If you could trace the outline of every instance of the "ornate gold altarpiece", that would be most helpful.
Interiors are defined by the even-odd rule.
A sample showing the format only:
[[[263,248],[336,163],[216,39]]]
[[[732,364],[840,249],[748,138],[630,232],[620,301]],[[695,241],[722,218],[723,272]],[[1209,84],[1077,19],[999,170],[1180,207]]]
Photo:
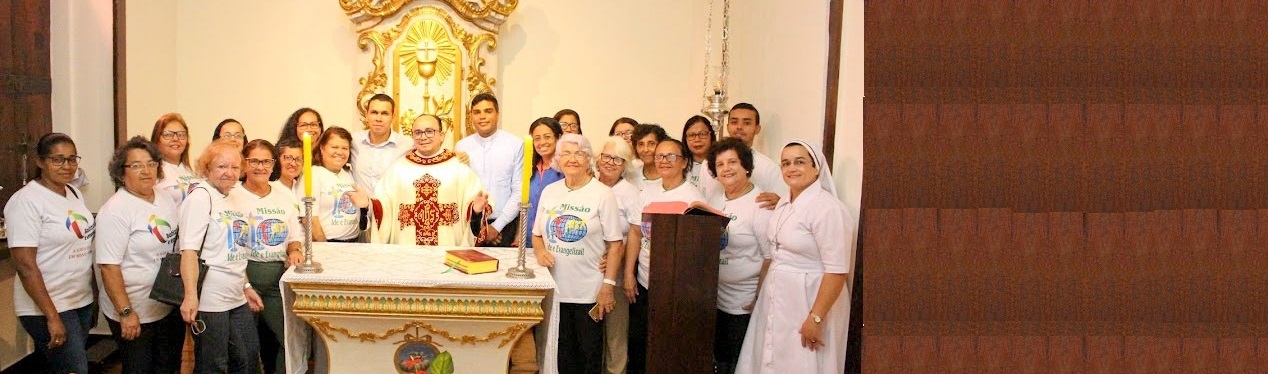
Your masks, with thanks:
[[[344,373],[414,373],[409,368],[426,369],[442,355],[451,356],[453,373],[505,373],[512,344],[543,319],[543,299],[556,286],[548,270],[537,265],[532,256],[528,256],[526,266],[533,269],[538,277],[531,279],[512,279],[505,276],[506,270],[516,265],[517,251],[511,248],[482,248],[478,250],[499,259],[499,272],[467,275],[443,265],[444,247],[350,243],[313,243],[313,256],[323,264],[324,272],[314,274],[300,274],[291,269],[281,279],[286,310],[288,373],[305,373],[310,337],[317,336],[315,372]],[[443,374],[443,369],[427,372]]]
[[[370,54],[373,66],[360,80],[361,89],[356,96],[356,106],[364,118],[369,97],[377,93],[389,93],[397,102],[396,132],[408,133],[413,119],[422,114],[435,114],[445,122],[446,127],[454,129],[446,140],[448,145],[473,132],[465,122],[467,102],[478,93],[491,92],[497,83],[497,59],[494,51],[497,45],[499,28],[518,5],[518,0],[337,0],[356,27],[359,47]]]

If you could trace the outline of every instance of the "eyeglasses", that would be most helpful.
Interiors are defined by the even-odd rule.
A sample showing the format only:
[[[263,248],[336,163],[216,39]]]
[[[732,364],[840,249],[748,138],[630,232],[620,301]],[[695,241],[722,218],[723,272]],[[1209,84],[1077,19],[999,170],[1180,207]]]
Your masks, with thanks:
[[[302,156],[301,156],[284,155],[280,157],[282,162],[302,162],[303,159]]]
[[[261,159],[247,158],[245,161],[249,166],[254,167],[272,167],[276,160],[270,159]]]
[[[126,168],[133,171],[140,171],[144,168],[145,169],[156,169],[160,166],[159,162],[153,161],[143,162],[135,162],[125,165]]]
[[[297,128],[320,128],[322,123],[318,122],[300,122],[298,123],[297,124]]]
[[[686,135],[687,139],[703,139],[710,138],[710,133],[708,132],[697,132],[693,133],[687,133]]]
[[[200,319],[197,319],[190,324],[191,331],[193,335],[199,335],[206,331],[206,324],[204,320]]]
[[[233,139],[244,139],[246,134],[242,133],[222,133],[220,137],[222,138]]]
[[[586,160],[589,156],[586,152],[578,152],[572,153],[568,152],[558,153],[558,157],[562,160],[562,159]]]
[[[433,138],[442,131],[435,129],[426,129],[424,130],[413,130],[411,133],[414,138]]]
[[[560,125],[562,129],[567,130],[575,130],[579,129],[579,124],[575,123],[572,123],[560,122]]]
[[[72,166],[78,165],[82,157],[78,156],[71,156],[67,157],[57,156],[53,156],[44,158],[54,166],[62,166],[68,163]]]
[[[606,154],[601,154],[601,162],[612,165],[622,165],[625,161],[622,157]]]
[[[792,160],[781,160],[780,165],[779,163],[781,169],[785,169],[794,166],[798,168],[801,168],[812,165],[811,161],[803,157],[799,157]]]
[[[652,157],[655,162],[675,162],[684,157],[677,154],[657,154]]]
[[[633,130],[628,130],[624,131],[620,131],[612,133],[613,136],[618,136],[627,139],[627,140],[632,136]]]
[[[182,139],[188,139],[188,131],[163,131],[160,135],[161,139],[165,140]]]

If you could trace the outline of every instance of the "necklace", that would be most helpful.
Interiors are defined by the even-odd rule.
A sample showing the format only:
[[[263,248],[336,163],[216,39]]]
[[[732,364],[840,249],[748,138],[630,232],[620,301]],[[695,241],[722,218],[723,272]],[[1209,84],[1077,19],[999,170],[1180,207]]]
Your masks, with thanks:
[[[781,210],[776,222],[777,221],[774,240],[774,251],[777,251],[781,249],[780,240],[782,229],[789,219],[790,219],[795,215],[790,213],[792,213],[793,207],[791,202],[785,209]],[[789,213],[786,217],[785,212]]]
[[[567,191],[572,192],[580,189],[585,187],[589,183],[592,178],[593,177],[586,176],[586,181],[582,182],[575,188],[569,185],[565,179],[565,187],[569,190]]]
[[[737,195],[733,198],[729,196],[725,196],[727,201],[732,201],[746,195],[750,192],[755,188],[754,184],[750,182],[744,192]]]

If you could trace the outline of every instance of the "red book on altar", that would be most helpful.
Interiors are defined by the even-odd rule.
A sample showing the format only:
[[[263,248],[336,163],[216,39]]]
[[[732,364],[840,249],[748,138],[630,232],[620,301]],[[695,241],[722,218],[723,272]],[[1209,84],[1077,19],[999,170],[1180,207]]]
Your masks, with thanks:
[[[498,260],[482,252],[472,249],[464,249],[460,250],[446,250],[445,265],[453,268],[470,275],[494,272],[498,271]]]

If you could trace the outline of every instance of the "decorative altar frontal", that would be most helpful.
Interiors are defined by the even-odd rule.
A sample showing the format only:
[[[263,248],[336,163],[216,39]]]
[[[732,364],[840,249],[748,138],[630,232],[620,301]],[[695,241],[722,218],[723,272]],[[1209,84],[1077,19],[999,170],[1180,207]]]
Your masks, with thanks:
[[[503,373],[507,371],[510,349],[519,337],[543,319],[543,300],[555,286],[549,272],[536,264],[532,256],[528,256],[526,266],[535,270],[535,279],[512,279],[505,276],[506,270],[514,266],[518,252],[512,248],[478,248],[483,252],[499,260],[498,272],[468,275],[444,265],[445,250],[455,248],[353,243],[313,243],[313,257],[324,265],[324,273],[300,274],[291,269],[281,279],[286,309],[286,334],[288,373],[306,372],[310,342],[315,342],[315,372],[346,373]]]

